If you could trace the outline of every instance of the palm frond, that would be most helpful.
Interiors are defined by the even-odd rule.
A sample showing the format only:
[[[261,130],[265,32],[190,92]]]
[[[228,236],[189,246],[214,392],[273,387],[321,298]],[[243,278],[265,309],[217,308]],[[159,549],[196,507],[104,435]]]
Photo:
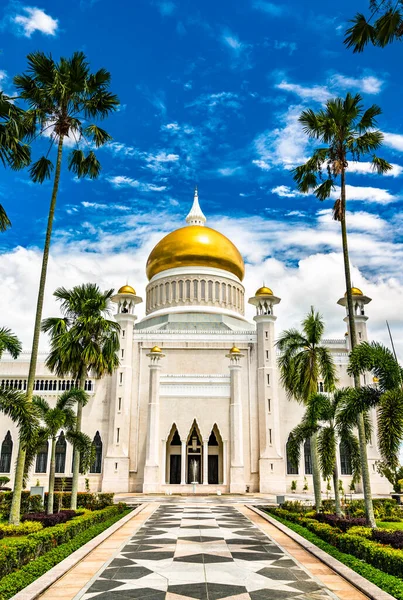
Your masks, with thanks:
[[[361,53],[369,43],[376,44],[376,31],[374,26],[370,24],[362,13],[357,13],[355,17],[350,22],[354,24],[347,30],[344,42],[348,48],[353,48],[354,53]]]
[[[5,327],[0,327],[0,359],[4,351],[7,351],[15,360],[21,352],[22,348],[21,342],[17,337],[10,329]]]
[[[83,129],[83,134],[87,137],[94,142],[97,148],[112,140],[112,137],[103,129],[93,124]]]
[[[380,452],[383,460],[391,469],[396,469],[399,464],[399,453],[403,440],[403,392],[400,387],[395,389],[386,391],[381,397],[377,413],[378,435],[378,440]]]
[[[44,156],[42,156],[39,160],[32,164],[29,170],[30,175],[33,182],[38,183],[36,182],[43,183],[46,179],[50,179],[52,172],[54,168],[52,161]]]
[[[336,438],[334,428],[330,426],[326,426],[321,428],[317,436],[317,441],[320,469],[324,478],[326,479],[332,476],[333,474],[336,463]]]

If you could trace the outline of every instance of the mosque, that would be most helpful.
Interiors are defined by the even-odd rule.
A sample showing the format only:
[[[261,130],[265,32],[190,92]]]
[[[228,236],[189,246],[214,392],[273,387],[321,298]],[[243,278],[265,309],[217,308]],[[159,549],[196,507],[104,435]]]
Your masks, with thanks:
[[[120,366],[113,375],[97,380],[89,378],[85,385],[90,399],[83,412],[83,429],[93,440],[96,456],[90,472],[80,477],[80,489],[85,490],[85,477],[92,491],[160,493],[289,493],[293,482],[298,493],[307,488],[312,493],[312,466],[309,442],[305,444],[299,466],[293,465],[287,458],[287,442],[290,431],[299,423],[305,409],[288,398],[280,382],[276,356],[276,312],[281,310],[281,299],[268,287],[261,287],[249,299],[242,284],[245,268],[243,259],[235,245],[221,233],[206,226],[196,190],[193,205],[186,219],[186,225],[166,235],[153,249],[146,264],[145,317],[137,323],[136,308],[143,300],[130,285],[124,285],[112,299],[116,307],[116,319],[120,326]],[[7,475],[12,479],[18,443],[17,428],[3,415],[0,420],[0,475]],[[5,355],[0,364],[0,385],[25,390],[30,357],[23,353],[16,361]],[[76,383],[56,376],[46,369],[43,355],[38,363],[34,392],[50,400]],[[67,490],[72,476],[72,449],[61,430],[56,444],[56,485],[64,484]],[[353,384],[347,373],[349,333],[325,341],[337,366],[340,387]],[[377,474],[376,419],[372,414],[374,434],[367,448],[374,493],[389,493],[389,483]],[[362,341],[367,339],[366,306],[372,300],[353,287],[357,336]],[[45,444],[37,456],[30,478],[31,486],[38,482],[47,487],[50,458],[49,446]],[[346,493],[351,481],[351,464],[347,449],[341,446],[338,453],[339,472]],[[245,301],[254,306],[256,313],[253,324],[245,318]],[[346,310],[346,300],[343,296],[337,303]],[[319,391],[323,391],[323,383],[319,382]]]

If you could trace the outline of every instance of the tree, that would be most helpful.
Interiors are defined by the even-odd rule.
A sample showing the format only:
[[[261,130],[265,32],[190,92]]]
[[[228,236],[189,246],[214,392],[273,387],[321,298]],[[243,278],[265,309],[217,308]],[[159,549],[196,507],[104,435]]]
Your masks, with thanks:
[[[23,121],[24,111],[15,105],[12,99],[0,91],[0,161],[5,167],[9,167],[14,170],[19,170],[29,165],[30,161],[30,149],[28,144],[24,142],[24,138],[27,132],[23,125]],[[4,231],[12,225],[3,206],[0,203],[0,231]]]
[[[0,359],[1,359],[3,352],[6,351],[15,359],[18,357],[21,352],[22,348],[21,342],[19,340],[12,332],[10,329],[1,326],[0,331]]]
[[[29,108],[21,121],[31,140],[50,135],[50,146],[47,154],[38,159],[30,168],[31,181],[42,183],[50,178],[54,170],[52,191],[43,254],[37,301],[33,340],[27,386],[27,399],[32,400],[37,360],[47,270],[54,216],[60,180],[64,141],[68,138],[75,141],[77,146],[71,153],[68,160],[68,170],[79,178],[87,176],[92,179],[98,178],[101,166],[92,147],[98,148],[111,140],[111,136],[103,129],[94,124],[88,124],[88,119],[104,119],[119,106],[118,98],[109,91],[110,73],[103,68],[92,74],[85,56],[82,52],[75,52],[70,59],[61,58],[59,62],[41,52],[36,52],[28,55],[28,71],[14,78],[14,82],[20,97],[27,102]],[[11,522],[19,518],[23,473],[25,460],[24,451],[21,447],[18,453],[13,500],[10,513]],[[48,156],[54,144],[58,146],[55,165]],[[83,140],[87,142],[89,149],[85,155],[80,146]]]
[[[299,118],[305,133],[312,139],[319,141],[325,145],[316,149],[308,161],[294,169],[293,173],[298,189],[304,193],[312,192],[321,201],[328,199],[336,188],[336,182],[340,183],[340,198],[336,200],[333,209],[333,218],[340,222],[341,228],[350,338],[352,349],[357,344],[355,327],[346,220],[346,174],[348,170],[349,160],[358,161],[370,155],[373,170],[381,175],[392,168],[386,160],[377,156],[375,152],[382,145],[383,135],[376,127],[376,117],[381,114],[381,109],[375,104],[364,111],[361,96],[348,93],[345,98],[338,98],[327,101],[325,109],[321,109],[316,113],[310,109],[302,112]],[[375,526],[363,419],[360,413],[357,424],[359,435],[363,485],[367,520],[369,525]],[[355,377],[355,387],[360,385],[359,377]]]
[[[324,391],[329,392],[334,390],[336,382],[336,369],[330,352],[325,346],[321,345],[324,331],[324,323],[322,317],[312,308],[302,323],[302,332],[292,329],[284,331],[277,342],[280,353],[279,364],[281,380],[288,396],[300,402],[307,404],[312,395],[317,392],[319,379],[323,379]],[[321,487],[317,440],[317,435],[315,431],[311,438],[311,445],[313,480],[316,510],[319,512],[321,504]]]
[[[368,19],[363,13],[357,13],[351,21],[352,25],[346,32],[346,36],[344,42],[348,48],[353,48],[353,53],[358,53],[362,52],[368,44],[382,48],[396,41],[401,41],[403,34],[403,0],[398,0],[392,3],[390,0],[370,0],[369,5],[371,11]]]
[[[87,376],[91,371],[97,378],[107,374],[112,374],[119,365],[118,351],[120,346],[119,341],[120,324],[107,318],[110,313],[110,299],[114,290],[107,290],[102,293],[97,285],[89,283],[77,286],[70,290],[59,288],[53,294],[61,303],[62,318],[58,317],[45,319],[42,324],[42,330],[50,334],[51,349],[46,361],[46,366],[53,372],[60,376],[70,375],[79,381],[79,388],[83,390]],[[76,508],[80,462],[80,448],[75,444],[74,451],[73,476],[71,503],[71,509]],[[79,400],[77,406],[76,432],[81,432],[82,413],[83,403]]]
[[[399,453],[403,438],[403,371],[392,352],[381,344],[374,342],[370,343],[364,342],[354,348],[350,355],[348,372],[355,377],[372,371],[377,385],[367,385],[351,391],[349,399],[350,413],[365,413],[372,408],[376,408],[377,416],[377,431],[378,443],[381,459],[379,470],[395,487],[401,478],[401,467],[399,461]]]
[[[91,461],[92,455],[92,443],[89,437],[82,433],[76,434],[76,419],[73,407],[78,401],[84,406],[88,400],[87,394],[83,390],[73,389],[63,393],[57,400],[53,409],[48,402],[43,398],[35,396],[33,399],[33,403],[36,407],[43,423],[43,431],[40,441],[51,439],[51,455],[49,477],[48,495],[47,514],[53,514],[56,455],[56,444],[58,432],[62,429],[66,429],[65,436],[68,442],[75,443],[79,443],[85,452],[83,452],[86,464]],[[37,452],[32,452],[33,457]]]
[[[353,481],[357,479],[360,474],[359,446],[358,441],[352,431],[351,426],[338,419],[339,408],[344,398],[343,390],[339,390],[328,396],[318,393],[311,394],[306,403],[307,408],[301,422],[291,432],[288,445],[289,458],[295,465],[299,462],[301,445],[316,433],[319,458],[319,464],[322,475],[325,480],[332,478],[335,498],[336,515],[341,516],[340,488],[337,461],[338,440],[347,447],[352,460]]]

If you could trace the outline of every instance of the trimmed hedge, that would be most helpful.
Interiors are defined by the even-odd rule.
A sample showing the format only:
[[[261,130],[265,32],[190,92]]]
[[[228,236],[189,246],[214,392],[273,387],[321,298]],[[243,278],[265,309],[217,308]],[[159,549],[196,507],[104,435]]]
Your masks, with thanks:
[[[96,524],[79,534],[71,541],[64,543],[27,564],[17,571],[6,576],[0,580],[0,600],[7,600],[13,597],[17,593],[37,579],[54,566],[63,560],[86,543],[97,536],[132,510],[133,509],[126,509],[101,523]]]
[[[47,514],[43,512],[37,513],[29,513],[23,516],[21,519],[22,522],[29,521],[38,522],[42,524],[44,528],[54,526],[59,524],[64,523],[72,519],[77,516],[76,511],[72,510],[63,510],[52,514]]]
[[[372,539],[382,544],[387,544],[391,546],[396,549],[403,550],[403,530],[394,530],[380,529],[378,530],[372,530]]]
[[[25,490],[21,495],[21,515],[30,512],[40,512],[43,508],[42,499],[40,495],[36,495],[30,496],[30,492]],[[13,492],[0,492],[0,513],[3,519],[8,519],[11,507],[12,500],[13,496]]]
[[[270,514],[276,515],[284,519],[301,525],[324,540],[345,553],[350,554],[363,561],[391,575],[401,577],[403,572],[403,552],[394,548],[385,546],[361,536],[348,533],[344,533],[337,527],[333,527],[325,523],[320,523],[315,520],[305,518],[297,514],[293,514],[283,510],[268,507],[265,510]]]
[[[117,514],[121,514],[126,509],[126,505],[119,503],[119,504],[97,511],[83,515],[65,523],[44,529],[36,533],[30,534],[21,540],[13,540],[13,543],[9,545],[0,545],[0,577],[3,577],[19,568],[30,561],[35,559],[56,547],[67,542],[96,523],[100,523]]]
[[[343,553],[308,530],[303,526],[282,518],[266,507],[265,510],[277,520],[285,525],[335,558],[361,575],[394,597],[398,600],[403,600],[403,582],[401,578],[387,574],[376,568],[349,554]]]
[[[28,520],[23,523],[17,526],[13,525],[6,525],[0,524],[0,539],[7,537],[23,536],[33,533],[37,532],[43,529],[43,525],[39,522],[33,522]]]
[[[113,505],[114,493],[102,493],[82,492],[78,492],[77,497],[77,508],[83,508],[91,510],[99,510]],[[59,499],[61,496],[62,502],[62,508],[70,508],[71,498],[71,492],[54,492],[54,511],[57,511],[59,506]],[[45,496],[45,506],[47,506],[48,498],[48,494],[46,491]]]
[[[366,526],[366,519],[362,517],[358,518],[352,518],[348,519],[346,518],[340,517],[334,514],[316,513],[313,518],[319,522],[326,523],[334,527],[337,527],[344,532],[345,532],[352,527],[357,526]]]

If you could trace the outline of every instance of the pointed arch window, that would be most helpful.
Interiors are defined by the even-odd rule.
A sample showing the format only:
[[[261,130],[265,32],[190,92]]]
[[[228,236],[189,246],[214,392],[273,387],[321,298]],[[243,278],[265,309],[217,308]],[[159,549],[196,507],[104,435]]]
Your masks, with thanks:
[[[64,473],[65,471],[66,453],[67,445],[63,430],[59,436],[56,443],[55,464],[55,473]]]
[[[351,456],[349,449],[345,443],[341,442],[339,447],[340,457],[340,466],[342,475],[352,475],[352,471]]]
[[[311,445],[311,441],[309,437],[305,442],[304,445],[304,457],[305,475],[312,475],[313,469],[312,471],[312,466]]]
[[[48,455],[48,451],[49,445],[47,440],[40,448],[38,454],[37,452],[36,463],[35,472],[38,473],[46,473],[47,469]]]
[[[0,467],[0,472],[5,473],[10,473],[11,467],[12,451],[13,447],[13,443],[10,431],[7,432],[1,446]]]
[[[292,463],[289,457],[289,450],[288,452],[289,444],[289,438],[286,445],[287,469],[287,474],[292,475],[298,475],[299,473],[298,465],[296,465]]]
[[[93,446],[95,450],[95,460],[91,466],[90,473],[101,473],[102,469],[102,450],[103,444],[98,430],[94,437],[93,442]]]

